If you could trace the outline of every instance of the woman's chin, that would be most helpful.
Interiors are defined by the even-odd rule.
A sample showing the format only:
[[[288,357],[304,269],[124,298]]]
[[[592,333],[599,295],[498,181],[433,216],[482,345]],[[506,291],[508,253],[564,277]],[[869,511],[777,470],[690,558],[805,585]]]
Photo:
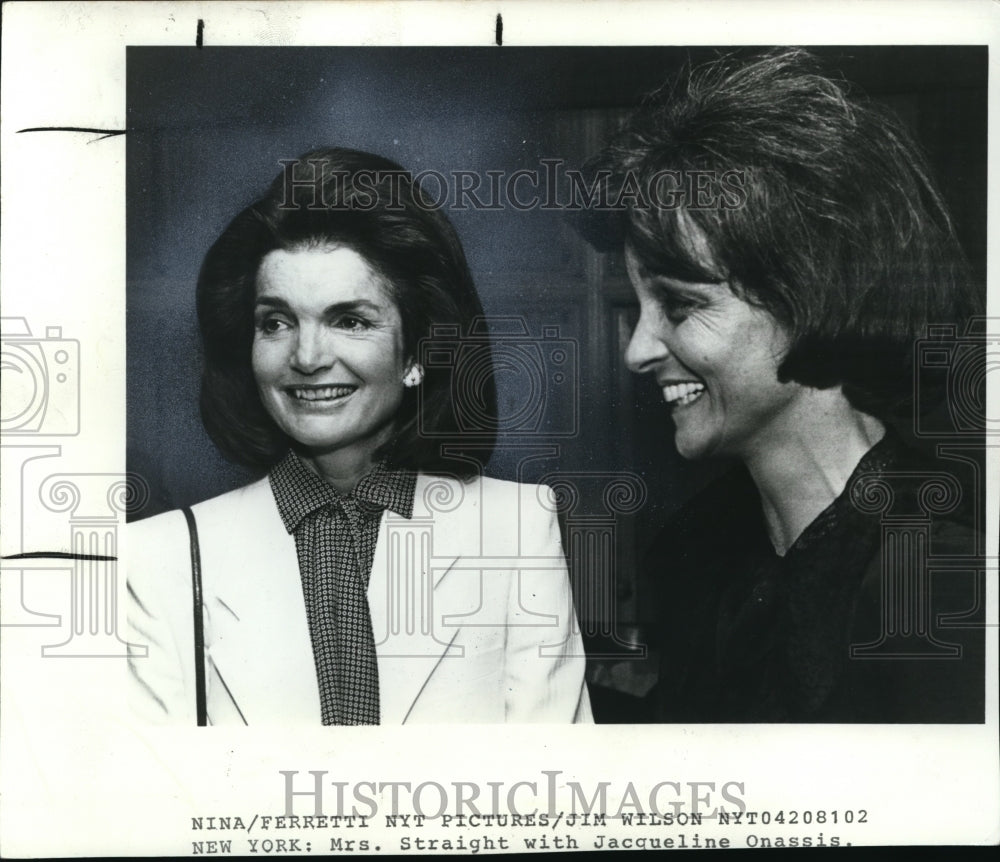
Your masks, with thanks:
[[[302,455],[313,458],[330,458],[343,457],[351,459],[371,457],[393,437],[394,425],[387,425],[364,433],[365,429],[333,433],[325,429],[295,428],[293,433],[286,432],[291,439],[293,448]]]
[[[678,429],[675,433],[674,442],[677,453],[685,460],[694,461],[703,459],[711,454],[712,448],[710,440],[705,436],[691,433],[690,429]]]
[[[681,458],[687,461],[696,461],[700,460],[704,457],[704,453],[700,450],[686,448],[681,446],[677,446],[676,451]]]

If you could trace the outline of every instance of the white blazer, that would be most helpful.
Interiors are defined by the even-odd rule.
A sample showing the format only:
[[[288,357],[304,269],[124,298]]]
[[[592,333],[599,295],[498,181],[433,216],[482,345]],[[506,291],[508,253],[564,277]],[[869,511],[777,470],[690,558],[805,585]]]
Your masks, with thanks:
[[[382,517],[368,592],[378,657],[381,723],[584,722],[592,720],[584,678],[585,661],[555,515],[544,503],[548,488],[489,479],[458,480],[418,475],[412,520],[388,511]],[[321,724],[320,699],[294,540],[282,524],[267,478],[194,506],[201,551],[208,715],[210,724]],[[131,524],[126,531],[129,641],[148,650],[129,659],[133,704],[148,721],[196,725],[191,568],[188,529],[180,510]]]

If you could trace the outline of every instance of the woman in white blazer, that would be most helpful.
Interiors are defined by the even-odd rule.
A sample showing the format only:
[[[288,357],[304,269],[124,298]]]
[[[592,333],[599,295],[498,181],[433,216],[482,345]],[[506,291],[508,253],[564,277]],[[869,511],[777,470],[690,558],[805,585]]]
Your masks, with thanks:
[[[570,722],[591,720],[582,648],[552,501],[547,488],[483,478],[480,467],[492,448],[497,416],[492,366],[471,336],[482,309],[457,236],[444,214],[426,202],[403,168],[379,156],[328,148],[288,162],[265,196],[237,216],[208,253],[198,282],[198,313],[205,358],[201,403],[205,427],[224,455],[268,473],[255,483],[194,506],[131,524],[126,534],[131,642],[146,646],[129,660],[134,704],[149,721],[188,724],[394,724],[410,722]],[[191,575],[195,565],[200,572],[200,602]],[[196,648],[196,626],[203,626],[204,649]]]

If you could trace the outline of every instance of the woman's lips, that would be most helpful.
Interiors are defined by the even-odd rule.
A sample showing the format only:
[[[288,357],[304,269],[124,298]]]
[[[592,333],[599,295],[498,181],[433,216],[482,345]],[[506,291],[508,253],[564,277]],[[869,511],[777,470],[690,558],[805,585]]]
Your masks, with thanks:
[[[683,406],[692,403],[704,393],[706,387],[700,383],[692,381],[666,384],[661,387],[664,398],[668,406]]]
[[[330,401],[343,398],[353,393],[357,387],[350,385],[330,385],[328,386],[315,386],[287,387],[285,391],[288,395],[296,400],[309,402],[320,401]]]

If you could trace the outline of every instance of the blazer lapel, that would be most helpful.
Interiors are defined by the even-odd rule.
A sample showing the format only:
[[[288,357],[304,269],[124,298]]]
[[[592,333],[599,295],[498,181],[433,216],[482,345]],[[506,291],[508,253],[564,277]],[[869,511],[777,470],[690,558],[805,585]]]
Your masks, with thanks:
[[[379,664],[381,715],[383,724],[404,723],[425,684],[440,661],[460,657],[463,649],[455,643],[461,628],[442,624],[445,616],[471,612],[478,602],[478,578],[463,577],[452,571],[466,544],[478,531],[478,501],[463,500],[462,495],[469,492],[470,484],[420,474],[416,487],[413,517],[409,520],[388,510],[382,520],[368,592]],[[450,509],[433,507],[430,503],[459,499],[462,503]]]
[[[210,683],[222,682],[223,691],[212,691],[209,705],[226,695],[248,724],[303,722],[318,723],[321,714],[317,681],[294,540],[284,529],[266,478],[238,492],[237,505],[212,506],[213,500],[196,509],[200,527],[204,520],[202,554],[208,615],[208,649],[218,677]],[[229,708],[223,701],[218,709]]]

